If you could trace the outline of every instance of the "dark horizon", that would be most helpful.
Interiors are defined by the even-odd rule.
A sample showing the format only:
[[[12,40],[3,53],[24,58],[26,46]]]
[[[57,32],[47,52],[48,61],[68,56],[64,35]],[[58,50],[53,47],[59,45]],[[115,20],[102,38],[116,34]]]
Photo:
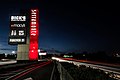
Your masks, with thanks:
[[[56,50],[65,52],[66,51],[76,50],[92,52],[99,51],[115,52],[119,52],[120,50],[120,39],[119,35],[120,33],[119,29],[120,23],[120,19],[119,4],[109,3],[110,4],[102,3],[98,3],[94,4],[88,3],[72,2],[74,1],[68,3],[67,1],[51,2],[48,0],[43,1],[35,0],[37,1],[29,0],[24,1],[18,0],[14,0],[8,1],[6,0],[6,2],[1,1],[0,4],[0,11],[1,9],[0,17],[0,41],[0,52],[6,50],[1,50],[2,49],[14,49],[17,47],[8,45],[9,24],[9,19],[10,15],[15,15],[19,14],[20,10],[23,9],[34,8],[38,8],[40,11],[40,20],[39,25],[40,23],[39,42],[39,48],[47,49],[51,49],[53,48]]]

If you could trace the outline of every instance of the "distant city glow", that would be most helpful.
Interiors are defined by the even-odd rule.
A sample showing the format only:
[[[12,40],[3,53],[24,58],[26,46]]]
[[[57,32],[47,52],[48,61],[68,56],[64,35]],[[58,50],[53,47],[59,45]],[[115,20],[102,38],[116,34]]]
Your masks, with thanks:
[[[47,53],[46,52],[42,53],[40,51],[39,55],[47,55]]]
[[[70,55],[64,55],[63,57],[67,58],[72,57],[74,57],[72,55],[68,56]]]

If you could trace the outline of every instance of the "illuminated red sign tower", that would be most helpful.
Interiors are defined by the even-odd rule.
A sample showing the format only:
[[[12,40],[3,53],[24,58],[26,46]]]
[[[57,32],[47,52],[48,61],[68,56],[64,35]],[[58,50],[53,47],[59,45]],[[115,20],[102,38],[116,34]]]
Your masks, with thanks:
[[[30,22],[30,39],[29,52],[29,60],[38,60],[38,36],[39,32],[38,34],[39,31],[38,26],[39,26],[38,22],[39,24],[39,20],[38,16],[39,18],[39,13],[38,9],[31,9]]]

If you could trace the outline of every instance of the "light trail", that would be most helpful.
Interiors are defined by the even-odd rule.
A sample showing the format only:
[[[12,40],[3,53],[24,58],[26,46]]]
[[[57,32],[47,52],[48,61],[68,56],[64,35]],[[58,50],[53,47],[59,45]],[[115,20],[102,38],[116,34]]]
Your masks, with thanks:
[[[3,65],[16,63],[18,62],[16,60],[12,60],[10,61],[5,61],[7,62],[0,61],[0,65]]]
[[[56,60],[60,62],[65,62],[72,63],[77,66],[84,65],[87,67],[89,67],[102,70],[106,72],[110,72],[114,73],[115,77],[116,75],[115,79],[120,79],[120,69],[118,68],[111,67],[107,66],[99,65],[101,64],[97,65],[99,64],[94,64],[86,62],[79,62],[74,59],[70,59],[72,58],[68,59],[60,58],[56,57],[52,57],[53,60]]]
[[[39,64],[39,67],[38,65],[34,67],[28,69],[15,75],[8,78],[6,80],[13,78],[12,80],[16,80],[21,77],[37,69],[51,63],[50,61],[48,62],[44,62],[43,64]]]

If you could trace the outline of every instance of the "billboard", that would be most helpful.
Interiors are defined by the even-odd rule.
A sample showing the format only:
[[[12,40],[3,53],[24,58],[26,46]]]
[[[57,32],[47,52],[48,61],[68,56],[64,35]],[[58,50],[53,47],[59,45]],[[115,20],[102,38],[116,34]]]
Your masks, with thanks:
[[[31,9],[30,20],[30,40],[29,53],[29,60],[38,60],[38,33],[39,35],[38,31],[39,33],[39,24],[38,26],[39,20],[39,15],[38,17],[39,12],[38,9]]]
[[[11,16],[10,19],[10,31],[9,35],[8,44],[14,45],[21,44],[25,44],[26,42],[26,35],[27,37],[26,30],[26,16],[24,15],[18,15],[20,16],[16,15],[18,16]]]

